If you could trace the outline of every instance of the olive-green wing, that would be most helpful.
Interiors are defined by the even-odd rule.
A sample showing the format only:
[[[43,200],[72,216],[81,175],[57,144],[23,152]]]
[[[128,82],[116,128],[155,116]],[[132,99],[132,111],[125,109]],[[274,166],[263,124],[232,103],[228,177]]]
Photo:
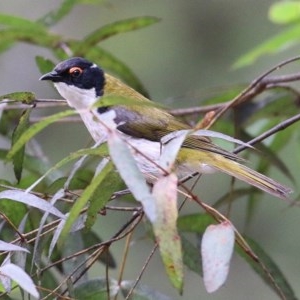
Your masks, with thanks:
[[[116,113],[115,121],[119,124],[117,128],[124,133],[137,138],[144,138],[153,141],[161,142],[160,141],[162,137],[175,131],[187,129],[192,129],[187,125],[179,121],[173,116],[164,110],[156,107],[144,105],[136,105],[126,106],[123,105],[119,106],[115,106],[114,109]],[[105,75],[106,82],[104,91],[105,95],[115,95],[132,98],[145,103],[151,101],[113,76],[106,74]],[[220,154],[230,159],[235,160],[239,159],[237,156],[219,147],[211,142],[209,138],[201,136],[192,135],[187,137],[183,144],[183,147],[205,151]]]
[[[118,106],[114,108],[116,115],[115,121],[119,124],[117,127],[121,132],[134,137],[147,139],[153,141],[160,142],[162,137],[175,131],[187,129],[191,129],[189,126],[177,120],[176,118],[165,111],[153,107],[141,106]],[[183,143],[183,147],[205,151],[220,154],[230,159],[236,160],[239,159],[237,156],[227,151],[212,143],[207,137],[193,135],[189,135]]]

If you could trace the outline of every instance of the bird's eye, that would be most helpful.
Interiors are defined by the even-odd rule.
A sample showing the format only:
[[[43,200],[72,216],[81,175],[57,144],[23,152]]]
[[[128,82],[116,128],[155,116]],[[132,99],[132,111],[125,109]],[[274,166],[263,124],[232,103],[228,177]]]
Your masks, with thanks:
[[[81,68],[77,67],[72,67],[71,69],[70,67],[69,74],[73,77],[77,77],[81,75],[83,71]]]

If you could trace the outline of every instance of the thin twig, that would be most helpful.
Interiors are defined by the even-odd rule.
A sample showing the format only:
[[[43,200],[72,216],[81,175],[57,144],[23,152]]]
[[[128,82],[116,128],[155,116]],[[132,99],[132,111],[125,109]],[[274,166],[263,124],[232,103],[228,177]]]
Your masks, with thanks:
[[[267,131],[263,133],[257,137],[248,142],[246,144],[253,145],[263,140],[279,131],[283,130],[288,127],[300,120],[300,114],[298,114],[278,124]],[[238,147],[236,147],[233,151],[233,153],[237,154],[238,153],[249,147],[242,145]]]

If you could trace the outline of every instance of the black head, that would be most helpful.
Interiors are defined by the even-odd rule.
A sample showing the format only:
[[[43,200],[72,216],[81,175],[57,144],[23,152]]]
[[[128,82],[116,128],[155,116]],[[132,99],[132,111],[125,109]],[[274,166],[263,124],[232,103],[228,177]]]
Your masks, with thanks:
[[[55,83],[63,82],[68,85],[78,87],[76,88],[84,89],[88,90],[95,87],[96,92],[96,96],[102,96],[105,83],[105,79],[103,70],[96,65],[85,59],[80,57],[74,57],[61,62],[55,67],[53,71],[43,75],[39,80],[49,80]]]

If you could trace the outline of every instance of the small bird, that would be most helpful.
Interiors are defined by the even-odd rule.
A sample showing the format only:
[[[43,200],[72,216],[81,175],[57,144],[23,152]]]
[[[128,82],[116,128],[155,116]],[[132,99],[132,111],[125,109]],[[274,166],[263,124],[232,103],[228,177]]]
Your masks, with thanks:
[[[132,153],[139,168],[147,180],[151,181],[152,176],[162,176],[162,170],[157,166],[161,153],[161,139],[168,134],[181,130],[191,129],[188,125],[178,120],[164,109],[150,105],[120,105],[95,107],[95,103],[103,96],[112,95],[135,99],[136,101],[147,104],[150,100],[145,97],[116,78],[107,74],[95,64],[81,57],[74,57],[61,62],[50,72],[42,76],[39,80],[48,80],[53,82],[60,95],[66,100],[69,106],[77,110],[89,132],[96,142],[105,142],[107,138],[107,126],[115,128],[132,147]],[[292,190],[268,177],[255,171],[239,162],[241,159],[236,155],[225,150],[211,142],[207,137],[195,135],[189,135],[183,143],[177,156],[175,166],[177,175],[181,178],[194,172],[209,173],[213,170],[221,171],[235,177],[279,198],[287,199]],[[142,155],[134,149],[141,151]]]

